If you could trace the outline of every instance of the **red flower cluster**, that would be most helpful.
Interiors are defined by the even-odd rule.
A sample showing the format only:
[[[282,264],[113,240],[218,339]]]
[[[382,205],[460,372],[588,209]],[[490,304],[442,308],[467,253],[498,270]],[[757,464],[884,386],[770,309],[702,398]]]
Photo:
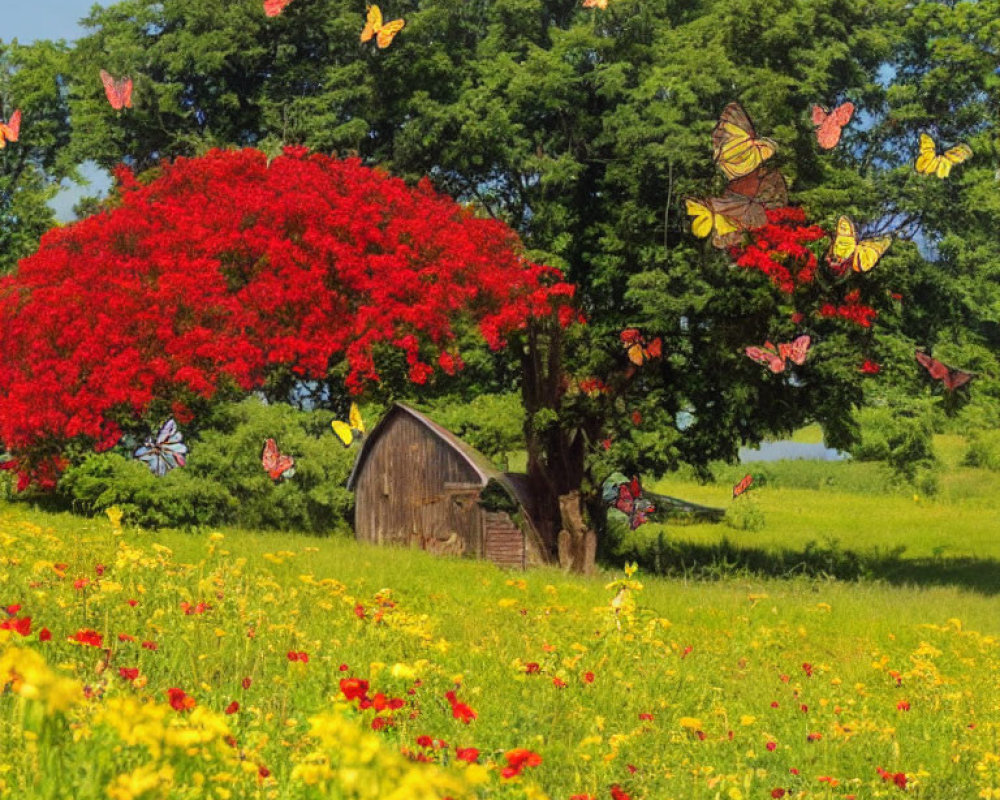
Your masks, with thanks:
[[[183,690],[179,688],[174,687],[167,689],[168,700],[171,707],[178,711],[187,711],[193,709],[197,703],[193,697],[189,695]]]
[[[504,756],[507,762],[507,766],[502,770],[501,774],[504,779],[509,779],[518,775],[527,767],[534,767],[540,765],[542,761],[542,757],[538,754],[532,751],[523,748],[519,748],[506,752]]]
[[[458,719],[467,724],[477,717],[477,713],[465,703],[458,701],[455,691],[449,691],[445,695],[451,706],[454,719]]]
[[[456,319],[475,321],[490,347],[501,348],[507,334],[525,326],[529,318],[556,313],[565,324],[575,316],[567,304],[574,291],[555,270],[526,262],[515,234],[499,221],[478,219],[424,182],[415,188],[361,164],[291,148],[271,161],[259,150],[214,151],[196,159],[179,159],[145,186],[126,169],[118,170],[121,198],[113,210],[46,233],[38,251],[20,264],[17,274],[0,279],[0,439],[14,455],[22,489],[31,481],[51,487],[64,465],[59,455],[71,439],[106,451],[156,398],[184,413],[192,397],[211,398],[222,384],[236,385],[246,391],[262,385],[272,370],[286,367],[305,379],[323,378],[340,359],[347,359],[347,388],[358,393],[366,382],[380,379],[374,352],[385,345],[404,350],[412,382],[427,382],[437,362],[446,373],[462,366],[454,345]]]
[[[821,317],[829,318],[836,317],[844,319],[862,327],[869,328],[877,317],[879,313],[873,308],[860,302],[860,290],[854,289],[845,296],[844,303],[838,306],[828,303],[821,306],[818,313]]]
[[[308,663],[309,657],[307,653],[303,651],[287,651],[287,659],[292,662]]]
[[[0,630],[10,630],[15,632],[22,636],[27,636],[31,633],[32,617],[17,617],[15,616],[4,621],[0,622]]]
[[[102,647],[103,640],[103,636],[94,630],[88,629],[81,629],[68,638],[69,640],[85,645],[96,647]]]
[[[819,263],[816,257],[806,245],[822,238],[826,235],[820,226],[805,226],[805,210],[795,207],[785,207],[767,211],[768,224],[752,232],[752,240],[749,245],[735,253],[737,265],[746,269],[755,269],[766,275],[776,287],[790,295],[797,286],[812,283]]]
[[[907,784],[907,775],[903,772],[892,773],[880,767],[876,767],[877,772],[884,782],[893,782],[899,789],[905,789]]]

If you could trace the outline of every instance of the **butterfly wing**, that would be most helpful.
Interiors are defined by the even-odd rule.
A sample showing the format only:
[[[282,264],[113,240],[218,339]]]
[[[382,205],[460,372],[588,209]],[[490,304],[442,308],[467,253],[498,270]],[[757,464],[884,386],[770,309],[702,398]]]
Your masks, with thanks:
[[[812,121],[815,126],[822,126],[830,114],[829,110],[823,107],[817,105],[813,105],[811,111],[811,117]]]
[[[722,217],[740,230],[750,230],[760,228],[767,224],[766,210],[763,205],[753,197],[729,191],[725,191],[722,197],[709,199],[711,206],[717,217]],[[719,231],[721,236],[729,231]]]
[[[855,224],[846,216],[841,216],[838,220],[835,235],[827,258],[832,262],[840,264],[853,257],[857,248],[857,236]]]
[[[947,177],[951,170],[952,166],[962,163],[973,155],[972,149],[966,144],[960,144],[945,151],[941,158],[941,162],[938,166],[936,174],[938,178],[943,178]]]
[[[662,354],[662,339],[659,337],[655,337],[649,344],[646,350],[646,355],[647,359],[652,359],[659,358]]]
[[[365,434],[365,428],[363,420],[357,404],[352,401],[349,412],[349,424],[352,429],[362,434]]]
[[[582,7],[587,8],[598,8],[606,11],[607,5],[607,0],[583,0]]]
[[[749,489],[753,481],[753,476],[748,472],[740,481],[733,486],[732,493],[732,498],[735,499],[741,495]]]
[[[125,99],[122,95],[119,86],[119,82],[106,71],[102,69],[100,75],[107,99],[114,110],[121,110],[124,104]]]
[[[785,361],[778,353],[769,341],[763,347],[749,346],[745,348],[746,355],[756,362],[768,367],[772,373],[776,374],[785,370]]]
[[[694,198],[685,198],[686,213],[693,218],[691,224],[693,234],[699,238],[705,238],[711,234],[714,226],[715,214],[711,207],[707,202]]]
[[[936,145],[933,139],[926,133],[921,133],[919,139],[919,145],[918,156],[915,162],[915,170],[920,174],[930,175],[937,172],[941,161],[941,157],[937,153]],[[950,164],[946,169],[950,171]]]
[[[381,49],[387,48],[392,42],[394,38],[405,26],[405,21],[401,18],[385,24],[377,31],[376,40],[377,46]]]
[[[944,385],[949,391],[953,391],[971,381],[975,374],[957,369],[950,369],[947,374],[943,379]]]
[[[634,507],[636,497],[632,494],[629,483],[623,483],[618,486],[618,493],[614,504],[616,509],[630,516]]]
[[[268,438],[265,442],[261,457],[262,465],[272,479],[274,479],[280,475],[280,470],[276,475],[275,468],[277,466],[278,454],[278,449],[273,438]]]
[[[932,378],[939,380],[943,380],[949,375],[949,370],[947,366],[941,362],[920,350],[916,350],[915,353],[916,360],[928,371]]]
[[[813,121],[818,127],[816,132],[818,144],[825,149],[831,149],[837,145],[841,137],[842,129],[849,121],[854,111],[854,104],[847,102],[838,107],[831,112],[825,113],[822,119],[817,121],[816,109],[820,108],[814,106]]]
[[[783,347],[787,348],[783,355],[789,360],[798,365],[803,365],[807,357],[809,348],[811,343],[811,339],[809,335],[803,334],[798,337]]]
[[[0,123],[0,148],[5,147],[7,142],[13,142],[18,140],[19,136],[21,120],[21,112],[19,108],[12,113],[9,123]]]
[[[745,111],[739,103],[734,102],[729,104],[724,110],[712,134],[714,159],[722,171],[731,179],[749,174],[777,151],[777,145],[770,139],[758,139],[753,125]]]
[[[354,434],[350,425],[340,420],[333,420],[331,424],[333,431],[345,447],[349,447],[352,443],[354,439]]]
[[[132,103],[133,81],[130,77],[124,77],[118,80],[118,91],[123,107],[128,108],[132,108]]]
[[[651,502],[641,497],[634,502],[629,518],[630,529],[634,530],[647,521],[647,515],[655,512],[655,507]]]
[[[381,12],[377,5],[372,5],[368,7],[366,22],[360,36],[361,42],[368,42],[382,28],[383,20]]]
[[[892,242],[891,236],[885,236],[872,239],[861,240],[857,245],[851,261],[852,269],[856,272],[867,272],[873,269]]]
[[[159,446],[154,443],[151,439],[147,439],[144,445],[136,449],[134,453],[135,458],[144,462],[155,476],[159,477],[163,477],[172,467],[168,460],[164,458]]]
[[[776,208],[788,205],[787,183],[781,173],[777,170],[762,167],[747,175],[729,182],[726,191],[752,198],[766,208]]]
[[[265,15],[269,17],[274,17],[280,15],[284,9],[288,6],[291,0],[264,0],[263,7]]]

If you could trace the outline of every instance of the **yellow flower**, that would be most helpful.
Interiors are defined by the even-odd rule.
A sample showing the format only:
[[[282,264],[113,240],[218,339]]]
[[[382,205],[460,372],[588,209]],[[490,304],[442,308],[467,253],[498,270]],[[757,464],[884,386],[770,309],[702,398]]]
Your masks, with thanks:
[[[702,719],[690,717],[683,717],[678,720],[678,723],[681,727],[692,730],[701,729],[703,725]]]

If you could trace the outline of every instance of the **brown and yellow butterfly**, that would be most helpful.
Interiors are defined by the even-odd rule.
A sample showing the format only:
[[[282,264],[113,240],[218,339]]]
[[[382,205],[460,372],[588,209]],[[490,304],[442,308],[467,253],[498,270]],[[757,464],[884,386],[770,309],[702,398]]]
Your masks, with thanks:
[[[755,129],[746,112],[738,102],[732,102],[725,108],[712,134],[714,158],[721,170],[731,179],[742,177],[752,172],[777,151],[777,144],[772,140],[765,138],[757,138]]]
[[[888,235],[871,239],[859,240],[854,223],[846,216],[841,216],[838,220],[835,236],[827,257],[831,264],[842,265],[849,263],[854,272],[868,272],[874,267],[891,244],[893,239]]]
[[[731,246],[739,240],[741,231],[763,227],[767,222],[766,209],[787,205],[787,186],[783,177],[778,171],[763,168],[730,182],[722,196],[717,198],[685,198],[687,214],[693,217],[692,232],[700,239],[712,234],[712,244],[719,249]]]
[[[333,431],[345,447],[349,447],[354,441],[363,438],[365,433],[365,426],[359,410],[357,404],[352,402],[350,408],[348,422],[344,422],[339,420],[332,420],[331,425]]]
[[[378,47],[383,49],[388,47],[392,42],[396,34],[404,28],[405,22],[402,18],[384,24],[382,14],[378,6],[374,4],[368,7],[366,22],[360,36],[361,42],[368,42],[374,35]]]
[[[973,155],[972,149],[966,144],[962,143],[946,150],[939,156],[935,141],[927,133],[920,133],[919,154],[914,165],[917,173],[927,175],[933,174],[942,179],[948,176],[953,166],[962,163]]]

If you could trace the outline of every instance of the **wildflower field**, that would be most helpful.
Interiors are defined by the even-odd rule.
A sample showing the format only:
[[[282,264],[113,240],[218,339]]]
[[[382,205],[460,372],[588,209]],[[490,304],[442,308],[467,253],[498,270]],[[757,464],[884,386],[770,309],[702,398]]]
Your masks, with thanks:
[[[477,798],[743,798],[1000,797],[1000,747],[997,742],[1000,624],[995,597],[951,588],[922,589],[808,579],[690,582],[616,573],[589,580],[549,570],[510,574],[485,563],[434,558],[416,551],[374,550],[349,541],[231,531],[193,535],[125,530],[113,517],[90,520],[5,508],[0,514],[0,790],[4,798]]]

